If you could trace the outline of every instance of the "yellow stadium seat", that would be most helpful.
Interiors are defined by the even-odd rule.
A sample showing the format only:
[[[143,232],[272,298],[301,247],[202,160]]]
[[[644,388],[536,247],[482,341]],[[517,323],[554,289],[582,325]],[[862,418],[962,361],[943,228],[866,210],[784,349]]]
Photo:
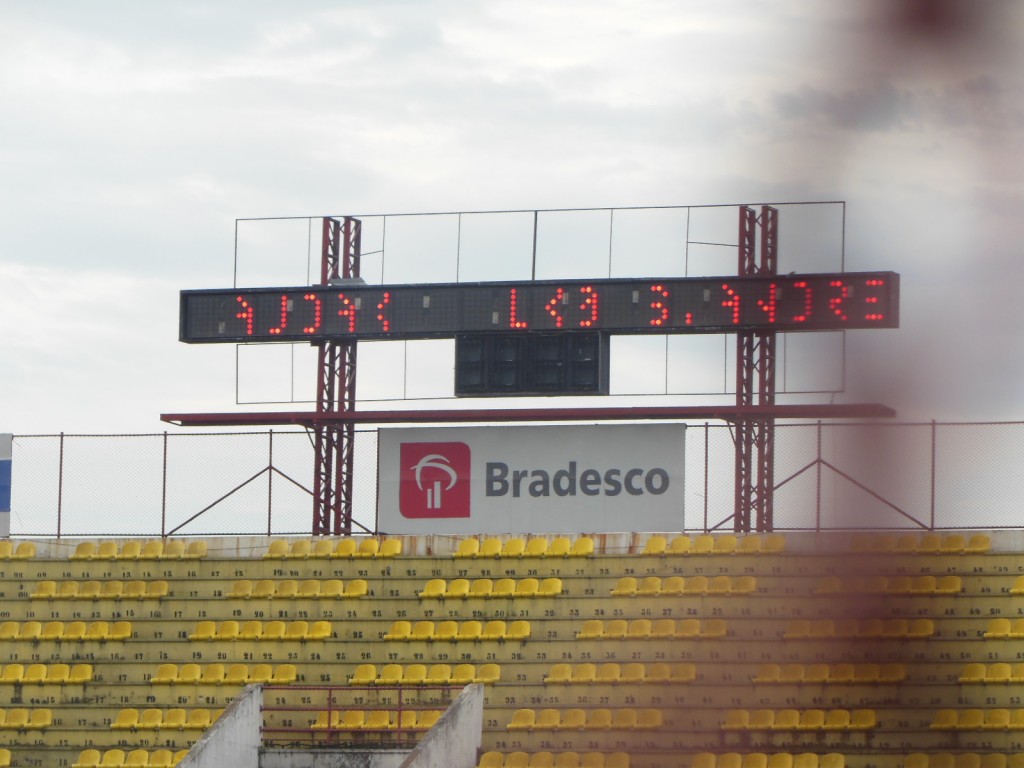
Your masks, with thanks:
[[[969,537],[964,553],[971,554],[983,554],[989,552],[991,548],[991,538],[986,534],[974,534]]]
[[[627,662],[622,667],[620,682],[627,684],[641,684],[645,682],[646,672],[645,664],[641,662]]]
[[[505,620],[489,620],[484,625],[481,633],[480,638],[484,640],[500,640],[505,639],[507,627]]]
[[[670,664],[666,662],[652,662],[647,665],[643,682],[649,684],[666,684],[672,681]]]
[[[605,662],[596,666],[596,672],[591,682],[606,684],[615,684],[620,681],[621,673],[620,665],[616,662]]]
[[[115,560],[118,556],[118,547],[116,541],[101,541],[97,546],[91,559],[96,560]]]
[[[619,578],[614,587],[610,590],[610,594],[614,596],[635,596],[638,586],[638,578],[631,576],[624,576]]]
[[[120,600],[123,596],[124,590],[124,586],[123,582],[116,580],[103,582],[100,594],[100,599],[111,599]]]
[[[91,560],[96,552],[96,546],[94,542],[88,541],[82,541],[77,544],[69,559],[72,560]]]
[[[624,639],[628,631],[628,621],[624,619],[612,619],[605,623],[603,637],[611,639]]]
[[[732,591],[732,580],[730,576],[726,575],[715,575],[709,580],[706,592],[709,595],[729,595]]]
[[[347,584],[342,597],[349,599],[359,598],[369,595],[369,589],[367,580],[359,578],[350,580]]]
[[[935,631],[934,622],[931,618],[923,617],[913,619],[910,623],[908,631],[906,635],[907,639],[923,639],[933,636]]]
[[[0,640],[12,640],[18,637],[20,630],[20,624],[16,621],[5,621],[0,624]]]
[[[377,685],[399,685],[402,683],[403,669],[400,664],[386,664],[381,670],[379,675],[374,682]]]
[[[534,752],[530,757],[528,768],[554,768],[554,756],[552,752],[546,751]]]
[[[82,684],[93,680],[93,666],[89,663],[77,663],[72,665],[69,673],[68,684]]]
[[[745,709],[731,709],[726,712],[725,717],[721,725],[722,730],[732,731],[743,730],[747,730],[750,724],[750,712]]]
[[[52,663],[46,669],[45,684],[56,684],[63,685],[69,683],[70,673],[70,666],[65,663]]]
[[[537,591],[537,595],[543,597],[553,597],[562,594],[563,588],[562,580],[558,577],[547,577],[541,580],[539,587]]]
[[[934,594],[939,595],[947,595],[958,594],[963,591],[962,578],[958,575],[947,574],[939,577],[937,585]]]
[[[659,594],[662,586],[662,582],[660,576],[647,576],[641,578],[637,585],[636,596],[653,596]]]
[[[961,534],[948,534],[942,537],[939,547],[939,552],[943,554],[961,554],[966,551],[967,541],[965,537]]]
[[[321,589],[321,583],[319,579],[305,579],[299,582],[294,598],[299,599],[315,599],[320,597]]]
[[[984,663],[967,663],[961,673],[958,680],[961,683],[984,683],[986,674],[986,667]]]
[[[277,539],[279,540],[272,540],[263,556],[264,559],[283,559],[288,556],[289,546],[288,541]]]
[[[124,585],[122,597],[126,599],[142,599],[146,596],[147,588],[146,582],[142,580],[129,580]]]
[[[686,535],[678,535],[670,541],[665,551],[665,555],[677,556],[681,556],[689,554],[692,548],[692,543],[690,537]]]
[[[354,538],[341,538],[337,543],[331,555],[332,558],[340,559],[341,558],[351,559],[355,556],[358,550],[358,545]]]
[[[479,540],[475,538],[466,539],[460,540],[456,550],[453,554],[453,558],[473,558],[479,552],[480,544]]]
[[[478,550],[474,556],[478,558],[496,558],[501,556],[502,550],[502,543],[500,539],[490,537],[483,540],[480,544]]]
[[[154,678],[151,682],[188,683],[193,684],[198,682],[202,676],[202,669],[200,665],[196,663],[186,663],[175,670],[175,675],[172,679],[164,681]],[[158,670],[158,676],[160,676],[160,671],[165,668],[162,664]]]
[[[309,623],[305,620],[293,620],[287,622],[283,638],[285,640],[297,640],[301,641],[307,639],[309,628]]]
[[[363,663],[358,665],[355,671],[348,681],[349,685],[368,686],[377,683],[377,672],[376,665],[371,663]]]
[[[97,768],[100,764],[102,757],[100,750],[90,748],[83,750],[79,753],[78,759],[73,763],[71,768]]]
[[[38,641],[41,637],[43,626],[41,622],[32,620],[21,623],[17,638],[21,640]]]
[[[451,684],[464,686],[474,681],[476,674],[476,670],[474,665],[469,663],[460,663],[453,668],[451,676]]]
[[[434,633],[434,622],[429,620],[421,620],[415,622],[412,626],[409,640],[432,640]]]
[[[22,681],[23,684],[40,684],[45,682],[47,672],[46,665],[41,663],[31,663],[26,669]]]
[[[871,684],[879,682],[880,672],[880,665],[876,663],[859,663],[854,665],[854,673],[853,682],[857,684]]]
[[[211,620],[201,620],[197,625],[195,631],[189,635],[189,640],[197,641],[202,640],[213,640],[216,633],[216,622]]]
[[[366,538],[361,540],[353,556],[355,558],[372,558],[378,555],[380,548],[380,542],[375,538]]]
[[[830,668],[828,664],[824,663],[814,663],[802,668],[804,683],[823,684],[830,682]]]
[[[761,554],[770,554],[775,555],[783,553],[785,550],[786,542],[785,535],[780,533],[772,533],[764,536],[762,540]]]
[[[677,623],[675,637],[678,639],[691,639],[699,637],[701,633],[701,623],[699,619],[693,618],[680,619]]]
[[[141,714],[137,722],[137,728],[144,730],[155,730],[161,728],[163,719],[163,712],[158,708],[146,708]]]
[[[167,560],[179,560],[184,558],[187,551],[185,543],[180,540],[169,540],[164,542],[163,552],[161,558]]]
[[[36,547],[34,542],[30,541],[20,541],[16,546],[13,554],[11,558],[13,560],[26,560],[34,558],[36,555]]]
[[[505,759],[504,768],[529,768],[530,755],[523,751],[515,751],[510,753],[509,753]]]
[[[995,708],[995,709],[986,710],[982,727],[984,730],[1009,730],[1011,723],[1011,715],[1010,710],[1003,708]]]
[[[446,592],[446,583],[445,579],[436,578],[428,580],[423,590],[419,592],[420,599],[427,599],[434,598],[439,599],[444,597]]]
[[[226,593],[225,597],[233,599],[247,599],[252,597],[253,589],[253,584],[252,580],[246,579],[239,579],[234,582],[230,590]]]
[[[330,621],[325,620],[316,620],[310,624],[306,639],[309,640],[326,640],[332,637],[333,631]]]
[[[546,684],[566,684],[571,681],[573,668],[572,664],[568,663],[555,663],[552,667],[548,675],[544,677],[543,682]]]
[[[768,768],[768,755],[761,752],[754,752],[743,755],[741,766],[744,768]]]
[[[690,768],[716,768],[717,760],[717,756],[713,753],[704,752],[695,754],[690,764]]]
[[[138,541],[132,540],[124,543],[119,553],[115,554],[117,559],[128,560],[137,560],[141,559],[142,551],[142,543]]]
[[[253,582],[251,597],[255,599],[264,599],[274,597],[277,590],[277,587],[274,581],[270,579],[261,579]]]
[[[534,729],[536,721],[536,712],[532,709],[517,709],[514,712],[511,720],[507,726],[507,730],[512,731],[521,731],[519,730],[531,731]]]
[[[407,621],[402,618],[395,622],[392,622],[391,627],[384,635],[383,640],[409,640],[413,632],[413,623]]]
[[[594,542],[592,538],[584,536],[573,541],[568,556],[571,557],[591,557],[594,553]]]
[[[494,583],[490,597],[496,598],[509,598],[515,596],[516,590],[516,583],[514,578],[499,578]]]
[[[614,752],[607,755],[604,764],[604,768],[630,768],[629,754],[624,752]]]
[[[543,557],[547,554],[549,543],[546,538],[536,537],[528,540],[522,555],[524,557]]]
[[[103,756],[99,764],[105,768],[108,766],[123,766],[125,763],[125,758],[126,756],[124,750],[114,748],[116,749],[108,749],[104,751]]]
[[[320,599],[335,599],[343,597],[345,593],[344,581],[334,578],[323,581],[320,585],[320,590],[316,597]]]
[[[327,559],[331,557],[333,553],[335,545],[334,541],[328,538],[320,538],[315,541],[309,554],[309,557],[315,559]]]
[[[542,709],[538,712],[535,720],[534,729],[539,730],[558,730],[561,720],[561,711],[553,708]]]
[[[225,664],[218,662],[206,665],[203,669],[197,682],[206,685],[220,685],[224,683],[226,673]],[[179,682],[187,682],[181,678],[183,672],[179,671]]]
[[[544,553],[544,557],[552,558],[556,557],[565,558],[569,556],[571,551],[572,545],[571,541],[567,538],[563,536],[559,536],[550,541],[546,552]]]
[[[726,620],[714,618],[708,619],[702,622],[700,636],[703,639],[712,639],[725,638],[728,634]]]
[[[733,578],[731,589],[731,594],[738,595],[747,595],[754,594],[757,589],[756,577],[752,575],[741,575]]]
[[[263,634],[263,624],[261,620],[255,619],[251,619],[245,621],[240,625],[237,638],[241,640],[259,640]]]
[[[659,535],[653,535],[647,539],[640,554],[644,556],[662,556],[667,553],[668,545],[666,537]]]
[[[496,663],[485,663],[480,666],[475,675],[474,682],[484,684],[492,684],[500,681],[501,671],[500,665]]]
[[[780,682],[781,674],[781,665],[774,663],[761,663],[752,678],[752,682],[758,684],[771,684]],[[802,681],[802,665],[794,665],[799,667],[801,672],[800,678]]]
[[[312,553],[313,543],[308,540],[296,540],[289,545],[284,556],[289,559],[308,559]]]
[[[588,619],[583,622],[582,628],[576,632],[576,639],[598,639],[604,636],[604,622],[600,619]]]
[[[22,730],[28,728],[30,717],[29,710],[24,708],[15,708],[6,711],[6,719],[2,727],[9,730]]]
[[[675,637],[676,629],[675,620],[670,618],[658,618],[651,621],[650,636],[653,639],[658,639],[671,638]]]
[[[793,768],[794,757],[791,753],[785,752],[780,752],[768,756],[766,768]]]
[[[733,534],[718,534],[714,536],[713,554],[735,554],[738,544],[738,537]]]
[[[470,587],[470,583],[468,579],[464,578],[456,578],[447,584],[444,596],[446,598],[467,598]]]
[[[456,640],[459,636],[459,623],[449,619],[442,622],[438,622],[434,630],[433,640]],[[479,629],[480,623],[476,622],[477,629]]]
[[[879,680],[880,683],[891,684],[902,682],[906,679],[907,674],[905,665],[899,662],[889,662],[880,665]]]
[[[903,768],[929,768],[930,755],[923,753],[911,753],[905,760]]]
[[[175,765],[174,761],[173,752],[169,749],[157,749],[152,752],[149,759],[149,764],[150,768],[171,768]]]
[[[10,539],[6,538],[0,540],[0,560],[8,561],[12,559],[14,552],[14,544]]]
[[[38,582],[30,595],[30,599],[54,599],[58,593],[57,583],[53,580],[43,580]]]
[[[646,618],[637,618],[629,621],[628,627],[626,634],[626,639],[649,639],[651,630],[651,620]]]
[[[797,730],[806,731],[815,731],[820,730],[824,727],[825,719],[825,712],[820,709],[807,709],[799,712],[799,722],[797,726]]]
[[[272,665],[268,663],[257,663],[252,668],[250,672],[249,682],[254,684],[261,683],[269,683],[273,680],[274,674]]]
[[[819,768],[819,755],[815,753],[804,752],[794,756],[793,763],[793,768]]]
[[[160,730],[184,730],[188,717],[185,709],[181,708],[172,708],[164,712],[160,725]]]
[[[851,714],[848,710],[842,709],[836,709],[827,711],[824,723],[821,730],[831,731],[848,730],[851,724]]]
[[[126,754],[125,763],[126,766],[149,766],[149,751],[141,748],[132,750]]]
[[[272,596],[277,599],[296,599],[298,595],[299,583],[297,579],[284,579],[278,583]]]
[[[702,575],[697,575],[685,578],[684,591],[684,595],[704,595],[708,593],[709,585],[709,581],[707,577]]]
[[[224,685],[244,685],[248,682],[249,676],[249,672],[248,665],[244,663],[232,663],[227,667],[223,681]]]
[[[565,731],[582,731],[587,723],[587,711],[579,709],[571,709],[561,713],[561,718],[555,728],[556,730]]]
[[[42,640],[62,640],[64,631],[64,623],[58,620],[46,622],[42,627],[40,638]]]
[[[500,558],[518,558],[523,556],[525,552],[526,544],[525,540],[518,537],[512,537],[504,542],[500,554]]]
[[[122,730],[135,729],[138,725],[140,719],[140,715],[137,709],[131,708],[125,708],[120,710],[115,718],[111,723],[110,728],[116,730]]]
[[[715,549],[715,536],[711,534],[699,534],[692,539],[690,553],[698,555],[703,555],[712,554]]]
[[[998,753],[990,753],[982,756],[981,755],[980,768],[1008,768],[1009,761],[1006,755]]]
[[[280,685],[289,684],[298,680],[297,668],[294,664],[286,663],[279,665],[275,668],[270,682],[275,685]],[[251,683],[256,681],[251,679]]]
[[[849,730],[856,730],[860,731],[874,729],[877,725],[877,716],[875,710],[871,709],[855,709],[851,714],[849,726]]]
[[[504,764],[504,754],[496,751],[489,751],[482,754],[477,764],[477,768],[503,768]]]
[[[438,663],[431,664],[424,678],[423,683],[427,685],[447,685],[451,679],[452,671],[450,664]]]
[[[403,671],[401,685],[421,685],[425,684],[428,668],[423,664],[416,663],[408,665]]]
[[[772,713],[772,721],[769,727],[773,730],[784,731],[791,731],[799,729],[801,724],[801,711],[794,709],[782,709]],[[756,717],[752,715],[751,729],[755,729],[756,725]]]
[[[481,622],[477,620],[470,620],[464,622],[458,626],[456,634],[454,638],[457,641],[476,641],[482,639],[483,626]]]
[[[920,539],[918,540],[914,551],[919,554],[936,554],[940,552],[942,543],[942,538],[940,534],[934,533],[926,533],[921,535]]]

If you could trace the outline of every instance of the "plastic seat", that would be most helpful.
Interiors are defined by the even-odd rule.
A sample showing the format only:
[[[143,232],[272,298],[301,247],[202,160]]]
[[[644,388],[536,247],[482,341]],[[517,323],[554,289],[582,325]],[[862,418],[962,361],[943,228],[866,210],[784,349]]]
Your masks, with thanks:
[[[296,540],[288,546],[284,557],[288,559],[308,559],[312,553],[313,543],[308,540]]]
[[[515,751],[509,753],[505,758],[504,768],[529,768],[530,754],[523,751]]]
[[[216,622],[211,620],[201,620],[197,625],[195,631],[189,635],[189,640],[197,641],[202,640],[213,640],[216,633]]]
[[[402,683],[403,669],[400,664],[386,664],[382,669],[379,675],[374,682],[377,685],[399,685]]]
[[[43,580],[38,582],[30,595],[30,599],[54,599],[57,595],[57,583],[53,580]]]
[[[562,580],[558,577],[546,577],[541,581],[536,594],[541,597],[553,597],[562,594],[563,588]]]
[[[47,672],[45,664],[39,663],[32,663],[26,668],[21,682],[24,684],[40,684],[45,682]]]
[[[200,664],[194,663],[185,663],[178,669],[176,682],[182,684],[198,684],[203,676],[203,670]]]
[[[427,685],[447,685],[451,679],[452,670],[450,664],[440,663],[431,664],[424,678],[423,683]]]
[[[474,538],[460,540],[457,548],[452,558],[474,558],[479,551],[480,545],[479,539]]]
[[[958,594],[963,591],[962,578],[958,575],[947,574],[939,577],[937,585],[934,591],[935,595],[947,595]]]
[[[336,544],[330,556],[336,559],[345,558],[350,559],[354,557],[357,551],[358,546],[355,540],[351,538],[342,538]]]
[[[239,626],[238,639],[243,640],[260,640],[263,634],[263,622],[258,619],[251,619],[245,621]]]
[[[546,708],[539,711],[536,716],[534,725],[534,729],[539,730],[558,730],[561,722],[561,711],[553,708]]]
[[[632,576],[624,576],[619,578],[614,587],[611,589],[610,594],[614,596],[635,596],[638,588],[638,579]]]
[[[319,579],[306,579],[299,582],[297,590],[294,597],[298,599],[319,599],[322,585]]]
[[[692,549],[692,542],[689,536],[684,534],[676,536],[670,541],[666,550],[665,554],[671,556],[683,556],[689,554]]]
[[[260,599],[273,598],[277,590],[275,582],[269,579],[261,579],[254,582],[253,584],[251,597],[255,599]]]
[[[519,709],[514,711],[512,718],[507,726],[507,730],[512,731],[517,731],[522,730],[529,731],[533,731],[536,721],[536,712],[532,709]]]
[[[230,590],[224,596],[232,599],[247,599],[252,597],[253,587],[253,582],[248,579],[235,580]]]
[[[814,731],[823,729],[825,718],[825,712],[820,709],[807,709],[799,713],[799,722],[797,726],[797,730],[806,731]]]
[[[88,541],[83,541],[78,543],[69,558],[71,560],[91,560],[96,550],[96,546],[94,542]]]
[[[272,540],[263,556],[264,559],[283,559],[288,556],[289,546],[288,541],[277,539],[279,540]]]
[[[163,716],[163,712],[158,708],[146,708],[139,716],[136,722],[139,729],[148,730],[154,730],[158,729],[162,726]]]
[[[316,620],[310,624],[306,637],[307,640],[326,640],[332,637],[333,633],[333,629],[331,623],[326,620]]]
[[[725,717],[721,725],[722,730],[747,730],[750,725],[750,712],[745,709],[731,709],[726,712]]]
[[[569,557],[591,557],[594,553],[594,542],[592,538],[588,537],[581,537],[573,541],[571,549],[569,553]]]
[[[675,620],[670,618],[661,618],[651,621],[650,632],[649,636],[653,639],[658,639],[671,638],[675,637],[676,629]]]
[[[275,685],[279,685],[288,684],[294,682],[298,679],[297,669],[294,664],[287,663],[279,665],[275,670],[270,682]]]
[[[543,557],[546,555],[549,545],[548,539],[537,537],[528,540],[522,555],[524,557]]]
[[[572,546],[571,540],[563,536],[558,536],[550,541],[547,550],[544,554],[544,557],[551,558],[557,557],[562,558],[569,557]]]
[[[768,756],[766,753],[758,752],[754,752],[743,755],[741,766],[743,768],[768,768]]]
[[[28,723],[27,728],[33,730],[42,730],[51,726],[53,721],[53,714],[51,709],[47,707],[40,707],[31,711]]]
[[[464,578],[458,578],[453,580],[447,585],[444,596],[446,598],[464,598],[468,597],[470,586],[469,580]]]
[[[986,664],[974,662],[966,664],[957,680],[961,683],[984,683],[986,675]]]
[[[508,626],[505,636],[505,640],[527,640],[531,635],[531,625],[529,620],[522,619],[518,619],[512,621]]]
[[[526,541],[518,537],[512,537],[505,541],[503,545],[499,556],[502,558],[518,558],[524,556],[526,545]]]
[[[764,684],[779,683],[781,674],[781,665],[774,663],[761,663],[752,678],[752,682],[758,684]],[[800,676],[802,680],[802,665],[799,665],[801,672]]]
[[[1010,710],[1003,708],[997,708],[986,711],[982,727],[986,730],[1009,730],[1011,723],[1011,714]]]
[[[919,538],[914,551],[918,554],[936,554],[940,552],[942,541],[942,537],[936,533],[925,533]]]
[[[479,578],[472,581],[466,596],[472,598],[485,598],[490,597],[493,589],[493,581],[489,578]]]
[[[728,634],[726,621],[723,619],[714,618],[708,619],[702,622],[700,636],[703,639],[712,639],[725,638]]]
[[[660,589],[659,595],[664,596],[678,596],[684,594],[685,590],[685,578],[682,576],[675,575],[663,578]]]
[[[424,685],[427,674],[427,668],[425,664],[415,663],[407,666],[402,673],[402,685]]]
[[[377,683],[377,672],[376,665],[371,663],[364,663],[358,665],[355,671],[348,681],[350,685],[368,686]]]
[[[323,600],[330,599],[336,599],[344,597],[345,591],[344,582],[340,579],[335,578],[326,580],[321,583],[319,593],[316,597]]]
[[[459,623],[450,619],[442,622],[438,622],[434,632],[433,640],[456,640],[459,636]],[[476,622],[476,634],[479,635],[480,623]]]
[[[665,537],[660,535],[654,535],[647,539],[640,554],[646,556],[662,556],[667,553],[668,543]]]
[[[892,684],[903,682],[906,678],[907,674],[905,665],[899,662],[881,663],[879,675],[879,683]]]
[[[294,579],[285,579],[279,582],[272,596],[277,599],[293,599],[297,598],[299,586],[298,580]]]
[[[494,618],[482,626],[483,628],[474,639],[483,640],[504,640],[506,629],[505,621],[500,618]]]
[[[248,665],[244,663],[232,663],[226,669],[223,681],[224,685],[244,685],[248,683],[249,675]]]
[[[859,684],[870,684],[879,682],[880,670],[880,666],[875,663],[859,663],[854,665],[854,673],[853,682]]]
[[[570,708],[561,713],[561,718],[556,729],[560,731],[568,731],[573,730],[580,731],[584,730],[587,718],[587,714],[585,710],[580,708]]]
[[[938,551],[943,554],[963,554],[966,550],[967,542],[965,537],[961,534],[948,534],[942,537]]]
[[[933,636],[935,631],[934,622],[931,618],[923,617],[911,620],[906,636],[909,639],[923,639]]]
[[[606,622],[604,629],[603,637],[611,639],[622,639],[626,637],[628,630],[628,621],[624,619],[612,619]]]
[[[620,682],[626,684],[641,684],[645,682],[646,672],[645,664],[641,662],[627,662],[622,667]]]
[[[327,559],[331,557],[334,550],[335,543],[331,539],[325,538],[320,538],[314,542],[309,557],[315,559]]]
[[[830,668],[828,664],[824,663],[815,663],[805,666],[803,671],[804,675],[803,682],[810,684],[824,684],[830,682]]]
[[[806,682],[806,667],[800,663],[786,663],[780,667],[778,683],[799,684]]]
[[[736,553],[740,555],[756,555],[760,554],[762,547],[762,540],[760,536],[752,534],[748,534],[738,539],[736,549]]]
[[[93,666],[89,663],[77,663],[72,665],[69,673],[68,684],[82,684],[93,680]]]
[[[953,709],[939,709],[936,713],[929,727],[931,730],[954,730],[958,727],[959,717],[957,710]]]
[[[733,579],[731,589],[731,594],[738,595],[747,595],[754,594],[757,589],[756,577],[752,575],[741,575]]]
[[[474,682],[484,684],[492,684],[500,681],[501,671],[500,665],[496,663],[485,663],[480,666],[474,677]]]
[[[482,754],[477,764],[477,768],[503,768],[505,757],[503,753],[495,751],[489,751]]]
[[[770,755],[767,761],[766,768],[793,768],[794,757],[791,753],[785,752],[781,752]]]
[[[600,619],[588,619],[583,622],[582,628],[576,632],[576,639],[598,639],[604,636],[604,622]]]
[[[0,684],[20,684],[24,677],[24,665],[15,662],[4,665],[0,674]]]
[[[680,619],[677,623],[675,637],[678,639],[691,639],[699,637],[701,633],[701,623],[699,619],[693,618]]]
[[[181,730],[185,727],[188,716],[185,709],[181,708],[172,708],[164,712],[160,725],[160,730]]]
[[[801,715],[800,711],[795,709],[782,709],[776,712],[772,712],[772,718],[771,722],[767,727],[773,730],[786,731],[791,731],[799,729]],[[758,729],[759,724],[757,714],[772,710],[756,710],[751,719],[751,729]]]
[[[125,708],[120,710],[115,718],[110,724],[110,728],[116,730],[126,730],[136,728],[140,719],[140,714],[138,710],[133,708]]]
[[[409,638],[411,640],[432,640],[434,633],[434,622],[429,620],[421,620],[413,623]]]
[[[998,662],[989,665],[985,671],[983,682],[989,684],[997,684],[1010,683],[1012,676],[1012,666],[1008,663],[1002,662]]]
[[[79,753],[78,759],[72,764],[71,768],[97,768],[100,764],[102,758],[102,754],[99,750],[90,748],[83,750]]]
[[[626,639],[649,639],[651,630],[651,620],[646,618],[633,619],[629,622],[626,634]]]
[[[342,596],[343,598],[352,599],[368,596],[369,592],[368,583],[365,579],[358,578],[349,581]]]
[[[738,538],[733,534],[718,534],[713,537],[714,542],[712,552],[717,555],[728,554],[735,554],[738,544]]]
[[[444,597],[446,592],[446,583],[445,579],[436,578],[428,580],[423,590],[419,592],[420,599],[432,599],[430,598],[440,599]]]
[[[272,665],[268,663],[258,663],[253,666],[250,672],[249,682],[254,684],[263,683],[270,683],[273,679],[274,675]]]
[[[792,768],[819,768],[820,759],[818,754],[807,752],[794,755]],[[835,768],[844,768],[845,763],[843,763]]]
[[[662,584],[660,576],[647,576],[641,578],[638,583],[635,594],[638,596],[653,596],[660,593]]]
[[[111,624],[106,639],[114,641],[131,639],[132,633],[131,622],[126,620],[119,620]]]
[[[185,543],[180,540],[170,540],[164,542],[163,551],[161,559],[168,560],[179,560],[183,559],[187,551]]]
[[[458,641],[476,641],[482,639],[483,626],[481,622],[477,620],[470,620],[461,623],[458,627],[454,640]]]
[[[573,665],[569,663],[555,663],[548,674],[543,679],[544,684],[567,684],[572,680]]]
[[[0,623],[0,640],[12,640],[18,637],[20,630],[20,626],[18,622],[9,620]]]
[[[476,676],[476,670],[474,665],[470,663],[459,663],[453,668],[450,681],[452,685],[466,685],[473,682]]]
[[[40,637],[41,640],[62,640],[64,632],[64,623],[58,620],[46,622],[42,627]]]
[[[500,578],[495,581],[493,585],[492,591],[490,596],[494,598],[509,598],[515,596],[516,590],[516,583],[514,578]]]
[[[197,682],[206,685],[220,685],[224,683],[226,673],[225,664],[218,662],[206,665],[203,669]],[[179,670],[179,682],[188,682],[188,680],[182,680],[182,672]]]
[[[302,641],[308,638],[309,622],[305,620],[295,620],[287,622],[283,638],[285,640],[295,640]]]
[[[822,729],[827,731],[848,730],[851,724],[851,714],[848,710],[842,709],[836,709],[827,711]]]
[[[378,555],[380,548],[380,542],[374,538],[366,538],[361,541],[353,555],[354,558],[371,558]]]
[[[709,581],[706,576],[701,575],[697,575],[686,578],[684,588],[684,595],[704,595],[708,593],[709,585]]]
[[[132,540],[127,541],[123,544],[120,552],[116,554],[116,559],[127,560],[137,560],[141,559],[142,549],[142,543],[138,541]]]
[[[982,554],[991,551],[991,538],[986,534],[973,534],[969,538],[965,548],[965,553],[970,554]]]

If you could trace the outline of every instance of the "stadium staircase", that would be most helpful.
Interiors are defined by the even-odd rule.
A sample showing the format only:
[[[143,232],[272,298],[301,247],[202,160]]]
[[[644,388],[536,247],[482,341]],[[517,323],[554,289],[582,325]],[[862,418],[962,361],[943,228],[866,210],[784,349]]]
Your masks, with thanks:
[[[1024,768],[1024,563],[1015,534],[906,534],[633,535],[448,540],[440,537],[340,539],[52,540],[0,542],[0,766],[175,765],[248,684],[264,683],[264,744],[377,747],[416,743],[466,682],[481,682],[486,692],[480,766],[534,768]]]

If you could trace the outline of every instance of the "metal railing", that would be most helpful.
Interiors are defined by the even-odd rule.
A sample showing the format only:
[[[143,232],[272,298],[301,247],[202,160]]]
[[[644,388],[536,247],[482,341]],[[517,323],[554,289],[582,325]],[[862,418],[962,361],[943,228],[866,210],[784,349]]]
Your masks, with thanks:
[[[254,535],[309,534],[312,521],[313,445],[303,431],[263,431],[238,433],[111,435],[19,435],[14,438],[11,531],[14,536],[65,537],[81,536]],[[950,529],[1023,527],[1016,509],[1020,445],[1024,444],[1024,422],[966,423],[823,423],[781,424],[776,427],[774,524],[777,531],[875,528]],[[687,431],[685,503],[680,511],[678,530],[732,530],[734,453],[731,429],[723,424],[690,424]],[[357,432],[354,520],[357,528],[376,532],[376,430]]]

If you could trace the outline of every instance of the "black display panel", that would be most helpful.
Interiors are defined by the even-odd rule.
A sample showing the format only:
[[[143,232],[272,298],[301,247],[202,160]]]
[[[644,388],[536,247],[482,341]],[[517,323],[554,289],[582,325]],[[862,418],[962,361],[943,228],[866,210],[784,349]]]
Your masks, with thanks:
[[[610,334],[718,333],[751,330],[803,331],[898,327],[898,274],[891,272],[864,272],[747,278],[731,277],[617,279],[367,286],[363,284],[285,288],[191,290],[181,291],[180,340],[191,343],[445,338],[460,333],[519,333],[590,330]]]

